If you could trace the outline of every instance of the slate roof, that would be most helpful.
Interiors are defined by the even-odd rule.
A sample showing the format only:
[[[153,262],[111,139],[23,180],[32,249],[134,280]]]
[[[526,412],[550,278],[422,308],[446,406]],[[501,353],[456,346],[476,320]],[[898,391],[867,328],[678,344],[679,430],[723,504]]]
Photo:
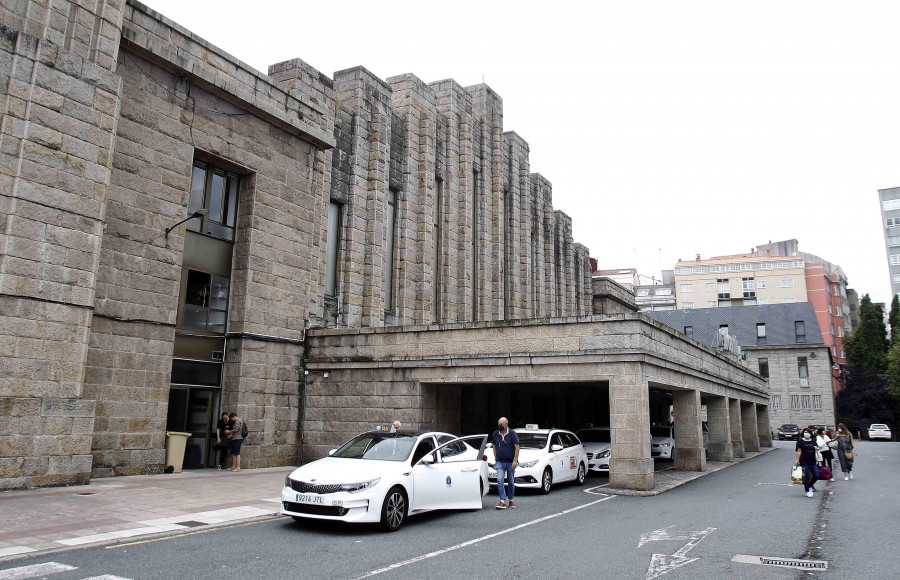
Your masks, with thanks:
[[[693,326],[693,339],[707,346],[715,346],[717,339],[716,335],[721,325],[728,325],[729,334],[736,338],[742,348],[762,346],[798,346],[795,334],[795,321],[804,321],[806,337],[805,346],[815,345],[824,346],[820,328],[818,324],[812,304],[808,302],[797,303],[710,308],[644,312],[648,316],[668,325],[679,332],[684,332],[685,326]],[[766,327],[766,343],[757,342],[757,323],[763,323]]]

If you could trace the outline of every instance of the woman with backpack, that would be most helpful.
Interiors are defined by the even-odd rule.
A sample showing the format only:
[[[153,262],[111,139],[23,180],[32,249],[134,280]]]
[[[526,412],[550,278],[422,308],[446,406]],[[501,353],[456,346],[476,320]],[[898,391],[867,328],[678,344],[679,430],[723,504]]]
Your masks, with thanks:
[[[854,457],[858,452],[851,434],[844,424],[838,424],[836,432],[837,449],[837,455],[840,462],[845,481],[853,479],[852,470]]]

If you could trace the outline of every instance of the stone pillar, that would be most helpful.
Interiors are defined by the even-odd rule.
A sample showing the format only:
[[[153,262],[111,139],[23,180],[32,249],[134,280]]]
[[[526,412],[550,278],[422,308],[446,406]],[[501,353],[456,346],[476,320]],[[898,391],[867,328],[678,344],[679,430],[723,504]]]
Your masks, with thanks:
[[[772,434],[770,424],[768,406],[764,405],[757,405],[756,409],[757,417],[757,427],[760,447],[773,447]]]
[[[741,403],[739,399],[729,399],[728,403],[730,420],[730,429],[733,455],[734,459],[744,457],[745,453],[741,414]]]
[[[651,446],[649,408],[649,393],[647,380],[640,371],[640,363],[622,363],[624,374],[612,377],[609,386],[610,410],[610,424],[612,433],[610,485],[616,488],[643,490],[653,489],[655,485],[654,464],[650,450]]]
[[[701,403],[699,391],[692,390],[674,391],[675,443],[675,454],[674,467],[679,470],[704,471],[706,467],[706,459],[703,445],[702,430],[700,414]]]
[[[760,448],[760,441],[757,429],[757,416],[755,403],[751,402],[741,402],[740,410],[741,410],[742,427],[744,443],[744,448],[746,452],[758,452]]]
[[[734,451],[732,446],[731,427],[729,408],[729,399],[725,397],[707,397],[707,422],[709,430],[708,459],[714,461],[734,461]]]

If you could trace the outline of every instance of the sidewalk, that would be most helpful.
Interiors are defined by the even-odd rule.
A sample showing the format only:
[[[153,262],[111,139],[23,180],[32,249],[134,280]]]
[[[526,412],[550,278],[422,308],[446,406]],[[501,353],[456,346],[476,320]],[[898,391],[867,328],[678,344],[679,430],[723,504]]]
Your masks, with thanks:
[[[280,494],[285,476],[295,468],[290,466],[241,471],[189,470],[181,473],[96,479],[90,485],[58,488],[43,488],[0,493],[0,562],[11,559],[18,555],[49,551],[142,536],[277,514],[280,509]]]

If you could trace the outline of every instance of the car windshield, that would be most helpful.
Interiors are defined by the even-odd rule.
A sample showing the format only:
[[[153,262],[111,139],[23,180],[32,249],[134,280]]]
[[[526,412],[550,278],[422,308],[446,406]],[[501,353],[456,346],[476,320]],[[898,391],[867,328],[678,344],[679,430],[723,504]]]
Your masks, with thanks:
[[[580,430],[576,434],[583,443],[592,443],[596,442],[601,443],[607,443],[611,442],[610,434],[610,430]]]
[[[870,429],[886,429],[888,428],[887,425],[883,424],[872,424],[870,427]]]
[[[671,429],[667,427],[651,427],[651,437],[672,437]]]
[[[350,440],[332,454],[332,457],[403,462],[408,458],[417,438],[412,436],[403,436],[386,433],[360,435]]]
[[[518,433],[520,448],[531,449],[542,449],[546,446],[548,438],[548,434],[534,433]]]
[[[781,426],[782,430],[799,430],[798,426],[794,424],[786,424]]]

